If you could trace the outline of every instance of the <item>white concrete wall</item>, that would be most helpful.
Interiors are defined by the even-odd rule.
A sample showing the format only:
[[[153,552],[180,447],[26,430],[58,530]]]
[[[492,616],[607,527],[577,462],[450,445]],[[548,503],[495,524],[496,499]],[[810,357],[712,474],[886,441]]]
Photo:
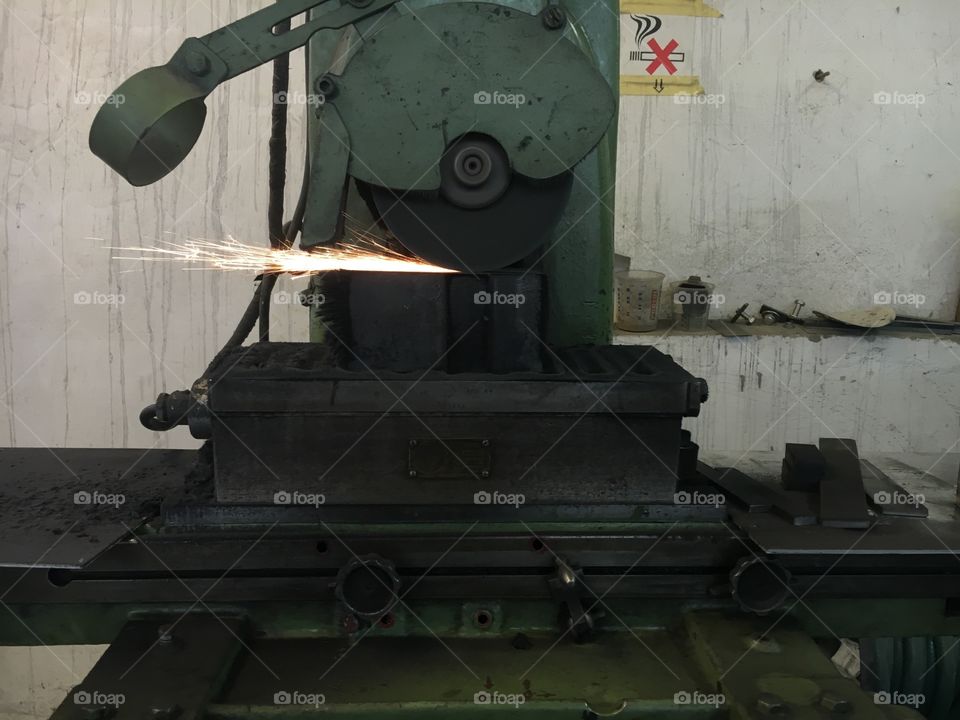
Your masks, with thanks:
[[[925,294],[926,302],[918,308],[901,305],[900,310],[918,316],[954,320],[960,288],[960,138],[956,121],[960,107],[960,5],[952,0],[720,0],[711,3],[724,13],[723,19],[664,18],[661,46],[673,33],[689,56],[681,75],[692,67],[708,93],[723,96],[723,104],[677,105],[669,97],[627,97],[622,100],[620,139],[620,179],[617,190],[618,251],[633,257],[633,267],[660,270],[673,280],[697,273],[715,283],[732,308],[743,302],[768,303],[788,310],[796,297],[819,309],[869,305],[877,291]],[[883,91],[925,95],[924,105],[874,105],[874,94]],[[812,78],[818,68],[832,73],[822,85]]]
[[[801,332],[786,331],[782,334],[764,334],[750,337],[730,338],[717,335],[677,335],[662,337],[655,333],[620,335],[617,342],[652,344],[671,356],[691,373],[707,380],[711,393],[698,418],[685,421],[698,443],[707,450],[730,452],[782,451],[785,442],[816,442],[819,437],[849,437],[856,440],[863,451],[889,453],[921,452],[939,455],[954,451],[960,446],[960,341],[949,338],[846,335],[812,338]]]
[[[46,720],[73,688],[80,683],[105,650],[106,646],[69,646],[0,648],[0,720]]]
[[[252,292],[250,276],[186,270],[170,265],[116,262],[108,246],[151,246],[164,239],[236,237],[248,243],[266,242],[266,184],[270,107],[270,69],[244,75],[221,88],[208,102],[209,114],[203,138],[179,170],[158,185],[134,190],[89,152],[86,139],[97,106],[87,99],[107,94],[138,69],[166,62],[186,36],[201,34],[264,5],[257,0],[230,3],[184,0],[120,3],[104,0],[47,3],[13,0],[0,5],[0,260],[0,445],[127,446],[190,444],[182,435],[156,436],[139,427],[136,411],[161,390],[189,385],[232,331]],[[306,314],[278,306],[272,316],[276,339],[306,336]],[[302,113],[291,112],[291,183],[299,184],[303,136]],[[77,305],[73,300],[77,292],[123,295],[123,305]],[[296,62],[295,83],[302,83],[302,65]]]

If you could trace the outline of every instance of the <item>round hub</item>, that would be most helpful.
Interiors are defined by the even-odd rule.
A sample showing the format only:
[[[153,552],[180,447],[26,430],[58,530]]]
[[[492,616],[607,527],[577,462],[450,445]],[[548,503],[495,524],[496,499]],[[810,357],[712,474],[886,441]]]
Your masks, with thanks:
[[[392,563],[377,555],[369,555],[362,558],[356,558],[340,570],[336,584],[336,595],[348,610],[358,616],[367,619],[378,619],[389,611],[396,601],[400,581]]]
[[[510,185],[511,173],[508,157],[502,147],[491,137],[479,134],[467,134],[451,144],[442,158],[440,163],[441,181],[440,191],[444,198],[458,207],[466,209],[477,209],[491,205],[504,195]]]

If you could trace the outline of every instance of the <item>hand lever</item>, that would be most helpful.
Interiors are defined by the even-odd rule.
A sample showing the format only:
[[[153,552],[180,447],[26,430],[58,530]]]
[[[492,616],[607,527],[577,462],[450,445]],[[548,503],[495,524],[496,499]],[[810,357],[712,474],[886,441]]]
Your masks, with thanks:
[[[205,98],[220,84],[304,45],[318,30],[342,28],[389,8],[399,0],[342,0],[338,8],[307,21],[286,33],[275,35],[272,28],[285,21],[332,0],[282,0],[201,38],[187,39],[167,64],[142,70],[126,80],[99,110],[92,125],[89,142],[92,151],[134,186],[148,185],[164,177],[184,160],[200,136],[206,116]]]

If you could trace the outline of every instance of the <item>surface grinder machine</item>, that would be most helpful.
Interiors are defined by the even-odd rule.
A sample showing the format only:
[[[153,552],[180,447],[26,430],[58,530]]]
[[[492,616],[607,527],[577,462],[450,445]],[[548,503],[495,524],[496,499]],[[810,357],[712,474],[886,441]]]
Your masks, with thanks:
[[[204,443],[199,450],[3,449],[0,640],[5,644],[110,644],[102,658],[55,712],[58,719],[343,718],[723,718],[960,718],[959,538],[954,486],[922,471],[860,459],[853,438],[789,445],[768,476],[704,463],[684,423],[707,401],[707,384],[652,347],[610,344],[620,8],[611,0],[448,2],[433,0],[281,0],[204,37],[187,39],[168,64],[134,74],[99,111],[90,135],[91,150],[134,186],[150,184],[175,171],[202,133],[206,97],[229,79],[269,62],[274,68],[270,243],[311,253],[373,235],[385,253],[454,272],[336,272],[314,275],[302,297],[311,321],[311,343],[270,342],[269,312],[276,274],[266,268],[236,333],[191,387],[163,393],[140,414],[148,429],[191,434]],[[302,192],[287,223],[282,209],[289,54],[305,47],[308,143]],[[259,319],[258,342],[243,344]]]

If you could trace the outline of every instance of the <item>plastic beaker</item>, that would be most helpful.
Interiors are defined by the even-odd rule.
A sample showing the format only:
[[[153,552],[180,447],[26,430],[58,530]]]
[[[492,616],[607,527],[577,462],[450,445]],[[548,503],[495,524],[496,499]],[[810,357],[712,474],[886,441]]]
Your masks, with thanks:
[[[658,312],[665,274],[653,271],[634,270],[616,274],[616,328],[630,332],[644,332],[656,329]]]

